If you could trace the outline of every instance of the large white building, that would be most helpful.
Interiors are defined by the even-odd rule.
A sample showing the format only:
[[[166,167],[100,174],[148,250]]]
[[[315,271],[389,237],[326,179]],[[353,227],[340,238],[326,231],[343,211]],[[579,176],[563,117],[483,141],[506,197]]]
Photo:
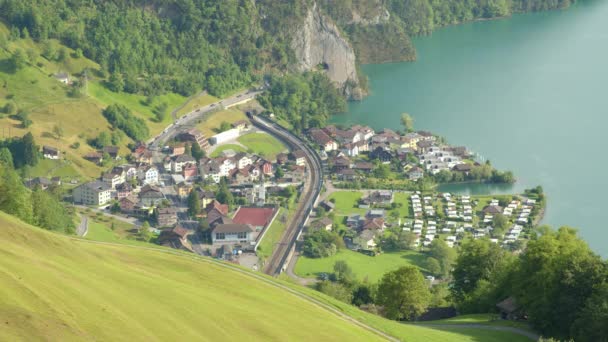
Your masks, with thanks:
[[[73,194],[74,202],[89,205],[94,205],[99,206],[104,205],[110,202],[112,198],[112,191],[111,186],[103,182],[97,181],[87,183],[83,184],[73,190]]]
[[[239,129],[235,128],[231,129],[215,135],[210,138],[209,141],[211,145],[216,145],[221,144],[234,139],[238,138],[241,132]]]

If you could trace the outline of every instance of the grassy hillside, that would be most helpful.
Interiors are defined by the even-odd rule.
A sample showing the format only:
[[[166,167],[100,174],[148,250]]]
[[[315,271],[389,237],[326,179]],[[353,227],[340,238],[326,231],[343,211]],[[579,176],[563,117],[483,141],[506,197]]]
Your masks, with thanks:
[[[180,253],[118,245],[100,245],[47,232],[27,225],[5,214],[0,212],[0,317],[4,325],[0,332],[0,340],[166,340],[173,339],[220,340],[375,340],[379,337],[351,323],[313,302],[312,298],[404,340],[421,341],[525,341],[515,335],[502,332],[455,329],[437,330],[393,322],[364,312],[314,291],[277,280],[267,282],[222,266],[218,263]],[[276,285],[294,287],[298,292],[294,294]]]
[[[111,340],[165,340],[178,339],[234,340],[238,339],[271,340],[303,339],[373,340],[377,337],[306,301],[263,282],[250,279],[245,275],[187,257],[171,256],[159,252],[121,247],[95,245],[70,239],[27,226],[4,214],[0,214],[1,237],[0,314],[4,327],[0,332],[0,340],[32,340],[39,339],[62,340],[84,339]]]

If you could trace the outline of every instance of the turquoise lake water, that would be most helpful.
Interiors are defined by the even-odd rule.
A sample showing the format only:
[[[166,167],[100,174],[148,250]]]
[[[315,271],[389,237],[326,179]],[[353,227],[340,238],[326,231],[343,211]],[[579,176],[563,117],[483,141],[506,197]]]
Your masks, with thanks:
[[[363,71],[370,79],[371,95],[362,101],[350,104],[348,113],[334,116],[334,123],[366,124],[378,129],[385,128],[400,129],[400,113],[407,112],[414,116],[416,129],[428,130],[445,137],[454,145],[464,145],[488,159],[499,169],[513,170],[519,181],[513,186],[467,185],[447,186],[444,190],[477,193],[518,192],[528,187],[542,185],[548,197],[548,208],[544,222],[553,226],[569,225],[579,228],[582,235],[598,253],[608,257],[608,227],[606,218],[608,214],[608,91],[608,1],[587,1],[565,10],[519,15],[507,19],[469,23],[440,29],[429,36],[414,39],[419,58],[416,62],[363,66]]]

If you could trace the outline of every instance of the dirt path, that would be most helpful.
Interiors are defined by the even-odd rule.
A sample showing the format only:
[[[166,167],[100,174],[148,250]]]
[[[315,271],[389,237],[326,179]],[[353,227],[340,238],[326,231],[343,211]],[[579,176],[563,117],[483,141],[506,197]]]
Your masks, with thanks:
[[[317,279],[309,278],[304,278],[300,277],[296,274],[295,273],[295,266],[299,257],[299,253],[295,252],[291,259],[287,269],[286,272],[288,276],[296,281],[301,285],[307,287],[315,284],[319,281]]]
[[[532,332],[517,328],[513,327],[501,326],[497,326],[478,324],[413,324],[417,326],[438,328],[453,329],[463,328],[485,330],[498,331],[509,332],[527,337],[532,340],[537,341],[541,337],[537,334]]]
[[[371,332],[389,341],[399,341],[399,340],[350,316],[331,306],[316,299],[282,284],[275,282],[271,278],[245,270],[237,266],[229,264],[216,260],[194,254],[189,254],[168,249],[127,245],[116,243],[104,242],[80,239],[81,238],[70,238],[75,240],[87,243],[125,248],[131,248],[154,251],[173,255],[186,258],[193,259],[211,264],[238,272],[246,276],[257,279],[270,285],[286,291],[309,302],[314,305],[332,313],[347,321]]]

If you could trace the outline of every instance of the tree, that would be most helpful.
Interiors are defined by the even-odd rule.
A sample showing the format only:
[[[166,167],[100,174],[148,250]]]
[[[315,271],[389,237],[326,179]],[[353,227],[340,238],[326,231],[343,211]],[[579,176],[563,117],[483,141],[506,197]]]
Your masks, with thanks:
[[[317,230],[310,233],[305,236],[302,250],[304,255],[311,258],[318,258],[327,257],[335,254],[339,246],[344,245],[341,241],[341,237],[331,232],[321,229],[323,230]]]
[[[608,275],[606,265],[599,256],[593,253],[585,241],[578,237],[575,229],[568,227],[562,227],[557,231],[552,231],[534,240],[529,241],[525,252],[521,255],[518,269],[513,278],[513,286],[517,303],[524,308],[532,325],[543,335],[565,340],[571,338],[571,324],[583,313],[588,317],[597,307],[598,302],[590,305],[589,300],[597,299],[594,295],[594,291],[597,285],[605,283]]]
[[[218,129],[217,128],[218,133],[220,133],[231,129],[231,125],[227,122],[226,121],[222,121]]]
[[[493,228],[492,232],[492,236],[496,238],[498,237],[502,237],[509,226],[509,222],[507,218],[502,214],[498,213],[498,214],[494,215],[492,222]]]
[[[594,290],[592,295],[587,300],[578,317],[572,327],[572,338],[577,341],[589,342],[596,341],[605,341],[608,334],[608,283],[602,283]]]
[[[410,114],[406,113],[402,113],[401,118],[401,123],[404,128],[407,132],[412,132],[414,128],[414,121]]]
[[[63,129],[62,127],[58,125],[54,125],[53,130],[53,132],[57,140],[58,140],[63,137],[64,133]]]
[[[317,284],[317,290],[341,301],[350,304],[353,298],[352,293],[349,288],[339,283],[335,283],[330,281],[323,281]]]
[[[99,133],[99,135],[94,140],[93,146],[94,145],[99,148],[103,148],[111,145],[111,138],[109,134],[105,131],[103,131]]]
[[[124,89],[125,83],[122,74],[114,72],[110,76],[107,84],[109,89],[114,92],[122,92]]]
[[[497,273],[500,268],[505,266],[508,258],[507,252],[497,245],[492,243],[487,239],[466,240],[459,249],[459,254],[456,260],[452,274],[453,279],[451,291],[454,298],[457,304],[466,302],[471,294],[476,290],[479,282],[483,280],[488,281],[492,278],[493,274]]]
[[[23,160],[25,165],[34,166],[38,163],[38,147],[35,143],[34,138],[30,131],[23,136],[22,140],[22,144]]]
[[[139,227],[138,231],[138,235],[141,240],[146,241],[146,242],[150,240],[151,236],[150,230],[150,226],[148,222],[149,221],[144,221],[142,225]]]
[[[435,275],[442,275],[442,268],[440,263],[436,258],[432,257],[428,257],[425,261],[425,267],[427,271]]]
[[[352,293],[353,296],[352,301],[352,305],[359,306],[372,303],[374,302],[374,290],[373,285],[366,282],[359,284],[355,287]]]
[[[33,211],[34,223],[40,227],[50,230],[65,232],[72,232],[74,229],[74,224],[62,203],[48,192],[38,187],[31,193],[31,200]]]
[[[284,177],[284,172],[281,166],[277,166],[275,170],[275,174],[274,174],[276,179],[279,179]]]
[[[431,298],[428,284],[419,270],[413,266],[405,266],[393,271],[386,273],[382,278],[378,286],[377,303],[385,307],[386,318],[397,320],[403,319],[408,320],[414,319],[424,312],[430,302]]]
[[[200,212],[201,208],[200,207],[200,202],[199,198],[198,193],[196,190],[192,190],[188,196],[187,200],[188,204],[188,215],[192,217],[196,217]]]
[[[191,147],[191,153],[192,157],[196,159],[197,163],[198,162],[203,158],[205,157],[205,153],[201,148],[198,143],[193,143]]]
[[[30,223],[34,223],[30,192],[23,184],[17,172],[11,167],[7,167],[7,165],[0,165],[0,210],[8,214],[15,216],[24,221]]]
[[[25,53],[24,53],[22,49],[17,49],[12,55],[9,59],[9,63],[10,67],[13,71],[14,72],[18,71],[24,68],[27,63],[27,57]]]
[[[335,277],[337,281],[347,286],[352,285],[355,281],[355,276],[351,268],[346,262],[347,261],[339,260],[335,262],[333,268]]]
[[[221,203],[229,205],[231,208],[234,204],[234,198],[227,185],[225,178],[221,178],[219,186],[219,189],[216,195],[216,200]]]
[[[439,263],[440,267],[440,273],[436,273],[442,277],[447,277],[450,273],[453,264],[456,259],[457,255],[454,249],[449,247],[444,240],[440,239],[434,239],[431,243],[429,253],[429,255],[433,258]]]
[[[14,164],[13,160],[12,155],[9,149],[5,147],[1,147],[3,148],[0,148],[0,163],[3,167],[14,168]]]

